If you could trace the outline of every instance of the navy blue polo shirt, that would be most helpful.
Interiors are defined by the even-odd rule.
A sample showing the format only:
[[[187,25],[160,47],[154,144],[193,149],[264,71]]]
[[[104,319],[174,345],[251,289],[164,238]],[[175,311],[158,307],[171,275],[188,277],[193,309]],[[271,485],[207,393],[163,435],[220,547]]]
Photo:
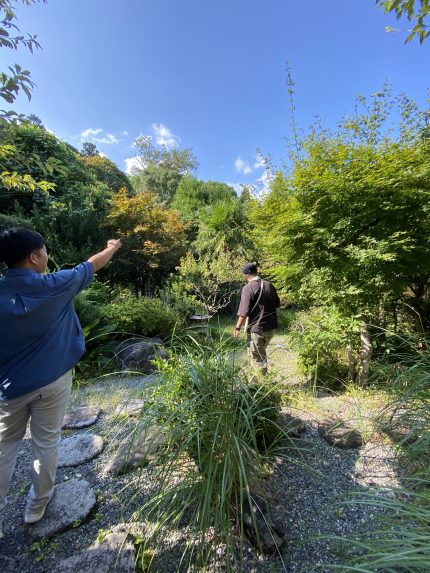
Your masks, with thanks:
[[[92,281],[94,274],[92,262],[84,262],[72,269],[42,275],[30,269],[8,269],[4,276],[0,277],[0,400],[13,399],[38,389],[53,382],[73,367],[85,351],[84,339],[81,326],[74,309],[73,298]]]

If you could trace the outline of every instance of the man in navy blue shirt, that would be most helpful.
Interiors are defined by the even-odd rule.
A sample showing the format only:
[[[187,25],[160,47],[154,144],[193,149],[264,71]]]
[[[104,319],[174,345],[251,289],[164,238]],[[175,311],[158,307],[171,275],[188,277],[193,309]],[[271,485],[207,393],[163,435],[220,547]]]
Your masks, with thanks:
[[[0,233],[0,262],[5,262],[8,268],[4,276],[0,276],[0,513],[6,504],[6,497],[16,462],[19,444],[24,435],[29,419],[33,445],[33,460],[31,474],[32,485],[29,491],[24,519],[25,523],[33,523],[41,519],[53,494],[62,424],[71,389],[72,369],[85,351],[82,329],[74,309],[73,298],[91,283],[95,272],[107,264],[121,245],[119,240],[109,240],[105,249],[72,269],[46,274],[48,256],[44,239],[40,234],[24,229],[11,229]],[[0,539],[2,534],[0,514]]]

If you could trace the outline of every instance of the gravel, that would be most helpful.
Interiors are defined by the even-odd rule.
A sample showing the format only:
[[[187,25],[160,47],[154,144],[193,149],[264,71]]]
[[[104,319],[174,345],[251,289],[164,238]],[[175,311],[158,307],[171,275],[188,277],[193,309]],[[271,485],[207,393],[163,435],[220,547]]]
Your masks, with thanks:
[[[332,565],[340,562],[337,543],[317,536],[326,535],[344,537],[357,535],[371,526],[373,518],[379,510],[365,505],[341,505],[346,496],[354,491],[366,491],[370,488],[392,491],[400,486],[400,471],[392,447],[384,443],[377,434],[371,436],[363,448],[356,450],[340,450],[330,446],[318,435],[317,421],[326,417],[328,409],[339,415],[347,409],[343,397],[323,397],[315,401],[321,408],[311,412],[288,409],[283,411],[299,417],[306,422],[306,430],[289,450],[287,459],[276,458],[272,475],[264,481],[274,514],[284,522],[287,533],[285,547],[279,557],[260,556],[253,548],[246,546],[242,571],[250,573],[286,572],[290,573],[333,572]],[[112,412],[126,394],[132,399],[139,398],[139,382],[104,380],[93,386],[79,390],[74,397],[75,404],[90,405],[102,388],[102,396],[116,396],[108,406],[102,405],[104,412],[96,425],[84,430],[103,435],[107,446],[98,458],[74,468],[59,468],[57,475],[57,484],[76,477],[86,479],[94,489],[97,500],[96,507],[86,521],[48,541],[30,544],[26,536],[26,529],[22,522],[26,493],[29,486],[29,467],[31,456],[31,443],[28,433],[22,443],[7,507],[4,514],[4,537],[0,542],[0,572],[5,573],[50,573],[58,562],[92,545],[100,533],[123,528],[126,522],[132,522],[131,529],[136,534],[143,534],[143,526],[133,518],[133,514],[153,490],[149,469],[140,470],[139,486],[135,478],[136,472],[113,478],[104,474],[103,470],[133,420],[123,417],[120,429],[113,431],[112,418],[107,412]],[[157,566],[154,570],[159,573],[179,571],[177,557],[179,548],[186,542],[186,530],[172,530],[164,536],[162,544],[158,549]],[[211,571],[224,570],[223,552],[221,547],[217,562],[212,564]],[[68,431],[63,434],[70,435],[80,431]]]

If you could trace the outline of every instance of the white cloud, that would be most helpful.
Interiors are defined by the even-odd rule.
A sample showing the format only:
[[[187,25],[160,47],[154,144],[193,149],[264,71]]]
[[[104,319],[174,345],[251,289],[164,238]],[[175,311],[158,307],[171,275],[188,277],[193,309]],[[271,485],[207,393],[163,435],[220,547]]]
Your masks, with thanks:
[[[178,145],[180,141],[179,137],[173,134],[167,126],[163,124],[156,124],[152,124],[152,128],[155,134],[156,143],[159,145],[163,145],[166,147],[174,147]]]
[[[238,183],[226,182],[226,184],[233,188],[237,194],[239,197],[241,193],[244,186],[242,183]]]
[[[270,192],[270,185],[273,179],[273,174],[270,170],[266,169],[263,173],[261,177],[257,179],[257,183],[259,187],[259,195],[264,195]]]
[[[100,128],[92,129],[94,128],[89,128],[82,132],[81,131],[81,136],[83,139],[88,138],[92,138],[102,132],[102,129]]]
[[[116,144],[120,141],[112,134],[107,134],[101,137],[96,137],[103,132],[102,128],[89,128],[81,132],[81,141],[85,140],[90,141],[101,144]]]
[[[256,155],[255,159],[254,168],[255,169],[265,168],[266,166],[266,162],[264,158],[260,155]]]
[[[128,132],[129,131],[125,130],[121,132],[121,136],[126,137],[124,136],[128,136]]]
[[[143,166],[140,157],[134,156],[135,157],[128,158],[124,160],[125,166],[125,172],[129,175],[135,174],[136,172],[141,170]]]
[[[235,168],[238,173],[242,173],[245,175],[251,174],[253,170],[248,161],[243,160],[241,157],[237,157],[234,163]]]
[[[95,141],[99,143],[110,144],[116,144],[119,142],[117,138],[112,134],[105,134],[107,135],[101,138],[94,138]]]

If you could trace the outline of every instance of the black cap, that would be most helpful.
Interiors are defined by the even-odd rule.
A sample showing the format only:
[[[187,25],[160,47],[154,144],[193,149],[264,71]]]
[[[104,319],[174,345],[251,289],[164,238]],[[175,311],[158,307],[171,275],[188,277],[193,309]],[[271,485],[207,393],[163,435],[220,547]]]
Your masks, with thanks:
[[[246,263],[245,264],[242,269],[242,274],[248,275],[249,274],[257,274],[258,272],[256,263],[248,263],[250,262]]]

